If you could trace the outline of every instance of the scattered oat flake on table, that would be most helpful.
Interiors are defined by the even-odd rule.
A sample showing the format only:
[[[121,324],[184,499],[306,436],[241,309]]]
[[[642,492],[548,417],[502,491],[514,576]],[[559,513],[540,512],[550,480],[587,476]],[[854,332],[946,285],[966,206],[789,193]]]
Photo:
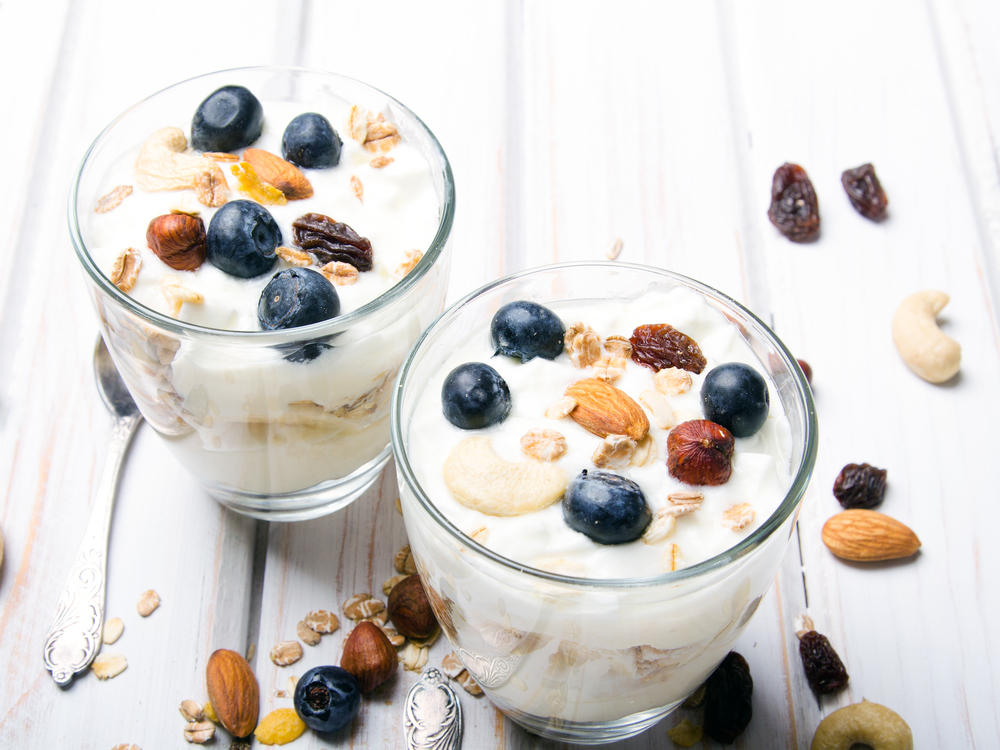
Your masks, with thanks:
[[[371,593],[360,593],[354,595],[344,603],[343,610],[345,615],[351,620],[356,621],[371,618],[385,610],[385,604],[381,601],[371,596]]]
[[[92,664],[92,670],[97,678],[101,680],[106,680],[116,676],[125,670],[127,666],[127,660],[123,655],[112,653],[98,655]]]
[[[104,644],[110,645],[116,642],[123,632],[124,628],[123,621],[119,618],[111,618],[104,623],[102,634],[102,640]]]
[[[138,745],[132,744],[119,744],[115,746],[110,750],[142,750]]]
[[[315,646],[319,644],[321,639],[321,634],[309,627],[304,621],[300,621],[297,625],[296,632],[299,638],[308,645]]]
[[[452,651],[444,657],[441,662],[441,671],[450,678],[456,679],[461,672],[465,671],[465,668],[455,651]]]
[[[405,544],[396,554],[394,558],[394,566],[397,572],[407,575],[412,575],[417,573],[416,567],[411,552],[410,546]]]
[[[132,193],[132,186],[128,185],[119,185],[99,199],[95,208],[95,212],[100,214],[108,212],[121,204],[125,197]]]
[[[271,650],[270,657],[273,663],[278,666],[287,666],[296,662],[302,658],[303,652],[301,645],[296,641],[285,641],[279,643]]]
[[[611,242],[606,251],[606,257],[610,260],[615,260],[621,253],[623,246],[623,240],[620,238],[616,238]]]
[[[335,632],[339,627],[339,619],[334,613],[324,610],[316,610],[309,613],[304,620],[305,625],[317,633],[322,634],[329,634]]]
[[[455,679],[467,692],[474,696],[481,696],[483,693],[482,689],[467,670],[463,670]]]
[[[156,591],[152,590],[148,590],[141,595],[137,604],[137,612],[143,617],[148,617],[160,604],[160,598]]]
[[[190,743],[197,744],[204,744],[210,741],[214,737],[215,731],[215,727],[210,721],[203,721],[201,722],[191,722],[184,728],[183,733],[184,738]]]
[[[387,597],[391,592],[391,591],[396,585],[407,577],[407,576],[400,574],[391,577],[384,582],[382,588],[383,592]]]
[[[179,711],[188,723],[197,723],[206,719],[202,706],[195,701],[190,699],[183,700],[179,707]]]

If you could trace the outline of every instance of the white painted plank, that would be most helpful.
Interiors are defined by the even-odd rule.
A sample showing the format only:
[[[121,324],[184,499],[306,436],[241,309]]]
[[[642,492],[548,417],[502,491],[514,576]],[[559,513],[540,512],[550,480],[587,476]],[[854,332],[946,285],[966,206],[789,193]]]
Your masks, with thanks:
[[[988,746],[996,735],[996,683],[979,665],[997,655],[997,645],[984,626],[996,617],[996,606],[976,593],[996,585],[997,555],[974,518],[988,512],[990,489],[1000,477],[983,453],[992,429],[981,417],[1000,369],[991,296],[978,262],[984,252],[953,122],[930,17],[923,7],[906,4],[839,3],[803,14],[799,3],[771,3],[766,13],[731,3],[734,50],[752,145],[748,152],[752,182],[745,187],[764,214],[772,171],[787,159],[807,168],[819,194],[823,231],[816,244],[794,245],[764,225],[761,247],[776,325],[787,343],[813,365],[821,438],[819,463],[799,526],[812,615],[842,655],[853,678],[845,692],[822,701],[822,713],[865,697],[892,707],[909,722],[919,740],[932,745]],[[866,461],[889,469],[889,491],[881,510],[911,525],[925,544],[916,560],[864,567],[836,561],[819,541],[822,523],[840,509],[828,491],[843,464]],[[963,372],[955,382],[939,388],[916,379],[897,357],[889,332],[891,313],[904,297],[920,288],[944,288],[953,298],[943,317],[947,330],[965,346]],[[889,220],[875,225],[853,212],[839,184],[840,170],[868,161],[874,163],[890,198]],[[940,716],[960,717],[956,724],[938,722]]]

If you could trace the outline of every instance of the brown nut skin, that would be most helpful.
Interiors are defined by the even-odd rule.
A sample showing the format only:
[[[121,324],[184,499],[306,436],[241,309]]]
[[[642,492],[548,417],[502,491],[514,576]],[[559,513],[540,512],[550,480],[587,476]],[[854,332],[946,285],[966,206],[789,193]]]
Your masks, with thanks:
[[[667,468],[671,476],[686,484],[700,486],[715,486],[724,484],[730,479],[735,442],[733,435],[725,427],[708,420],[691,420],[677,425],[669,434],[667,440]]]
[[[239,653],[225,649],[219,649],[210,656],[206,672],[207,691],[212,709],[219,721],[233,736],[241,738],[250,735],[257,725],[260,704],[258,683],[246,659]]]
[[[149,247],[163,262],[175,270],[192,271],[197,269],[204,263],[206,256],[206,231],[202,218],[183,214],[168,214],[153,218],[147,227],[146,240]]]
[[[427,638],[436,630],[437,622],[421,582],[417,575],[411,575],[396,585],[389,594],[387,609],[389,617],[398,631],[406,637],[415,638]]]
[[[398,654],[386,635],[380,628],[370,621],[362,621],[354,629],[344,643],[340,666],[357,678],[361,692],[365,694],[370,692],[390,678],[395,672],[398,665]]]

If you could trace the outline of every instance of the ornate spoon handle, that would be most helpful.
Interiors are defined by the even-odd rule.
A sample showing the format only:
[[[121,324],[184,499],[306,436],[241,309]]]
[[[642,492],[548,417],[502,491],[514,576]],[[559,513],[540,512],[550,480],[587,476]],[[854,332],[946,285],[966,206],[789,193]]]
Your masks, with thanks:
[[[59,600],[43,649],[44,664],[57,684],[65,687],[76,673],[88,667],[96,655],[101,643],[105,594],[106,563],[110,523],[120,471],[125,452],[141,419],[139,414],[116,420],[109,444],[103,472],[83,541]]]
[[[411,687],[406,697],[404,713],[404,728],[407,750],[458,750],[461,743],[463,728],[461,705],[455,692],[447,683],[446,679],[438,669],[430,668],[425,671],[421,679]]]

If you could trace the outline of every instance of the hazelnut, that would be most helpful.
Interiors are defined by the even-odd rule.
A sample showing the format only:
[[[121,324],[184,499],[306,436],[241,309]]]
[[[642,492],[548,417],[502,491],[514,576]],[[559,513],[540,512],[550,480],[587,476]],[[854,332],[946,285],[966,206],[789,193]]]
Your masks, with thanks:
[[[395,671],[398,664],[398,657],[395,649],[384,632],[372,622],[362,621],[351,632],[344,644],[341,660],[341,667],[353,675],[357,680],[362,693],[369,693],[388,679]]]
[[[400,582],[391,591],[388,598],[388,608],[389,617],[400,633],[410,638],[425,638],[431,635],[437,627],[437,622],[419,577],[412,574]]]
[[[181,214],[168,214],[156,217],[148,225],[146,235],[147,244],[162,261],[173,269],[191,271],[198,269],[205,262],[206,252],[206,231],[202,218]]]
[[[734,451],[734,437],[725,427],[708,420],[692,420],[681,423],[670,432],[667,439],[668,460],[667,465],[669,474],[683,483],[691,485],[723,485],[729,480],[731,473],[731,461]]]

